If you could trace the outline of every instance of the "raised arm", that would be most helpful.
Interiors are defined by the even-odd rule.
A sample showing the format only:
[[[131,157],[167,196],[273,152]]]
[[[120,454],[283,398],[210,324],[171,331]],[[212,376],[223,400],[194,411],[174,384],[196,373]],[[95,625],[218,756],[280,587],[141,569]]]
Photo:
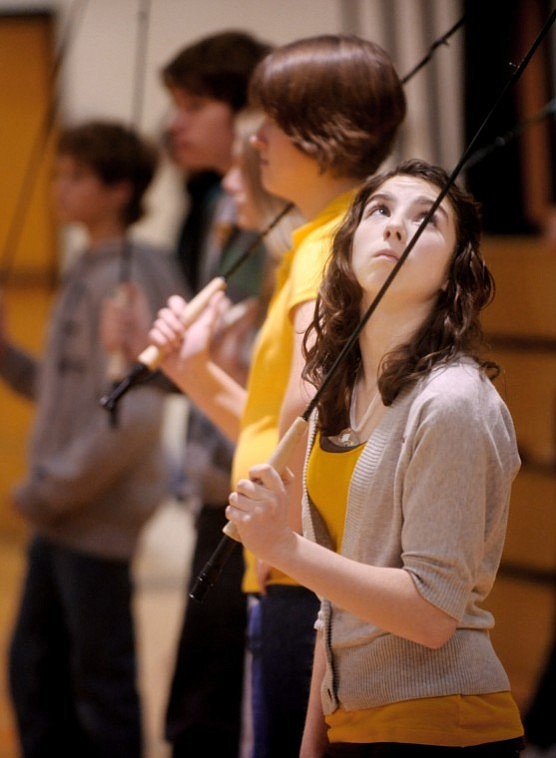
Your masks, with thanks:
[[[288,495],[286,487],[277,472],[266,463],[251,469],[252,480],[240,480],[235,493],[231,494],[227,515],[237,527],[244,545],[258,556],[322,597],[362,619],[391,633],[431,648],[438,648],[447,641],[456,628],[456,620],[421,596],[410,573],[402,568],[387,568],[368,565],[342,556],[295,533],[288,526]]]
[[[0,296],[0,376],[13,390],[29,400],[35,400],[37,378],[39,366],[39,362],[30,354],[11,343],[7,334],[5,307]]]
[[[233,443],[238,439],[239,425],[245,402],[246,394],[245,388],[213,359],[211,345],[222,315],[222,295],[216,295],[198,320],[190,326],[184,338],[180,315],[188,303],[178,295],[170,298],[166,307],[161,309],[149,333],[150,342],[164,352],[164,357],[160,365],[162,370],[208,417]]]

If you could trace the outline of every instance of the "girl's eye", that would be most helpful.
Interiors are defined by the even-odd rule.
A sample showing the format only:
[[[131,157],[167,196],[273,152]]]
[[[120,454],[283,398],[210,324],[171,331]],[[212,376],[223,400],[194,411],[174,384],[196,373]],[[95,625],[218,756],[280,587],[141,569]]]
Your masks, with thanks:
[[[426,217],[428,213],[428,211],[423,211],[416,216],[416,223],[421,224]],[[437,221],[436,214],[433,214],[433,216],[427,220],[427,225],[431,225],[435,227],[437,226]]]
[[[373,216],[382,215],[388,215],[389,212],[387,207],[383,204],[379,203],[373,203],[368,206],[365,216],[368,218]]]

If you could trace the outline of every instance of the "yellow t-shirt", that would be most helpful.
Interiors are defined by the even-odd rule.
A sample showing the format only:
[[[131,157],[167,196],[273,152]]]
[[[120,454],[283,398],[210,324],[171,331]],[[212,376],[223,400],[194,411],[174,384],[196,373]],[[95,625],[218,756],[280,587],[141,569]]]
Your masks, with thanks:
[[[256,344],[247,387],[247,399],[232,468],[232,489],[239,478],[248,478],[250,466],[266,461],[277,447],[279,416],[291,369],[294,340],[292,314],[295,308],[302,303],[315,299],[330,252],[332,239],[355,195],[355,189],[336,198],[315,218],[295,231],[293,235],[293,248],[286,254],[277,271],[275,291]],[[254,565],[253,557],[246,552],[246,570],[243,586],[245,592],[258,592],[259,588],[253,569]],[[292,580],[280,572],[272,571],[268,582],[295,584]]]
[[[426,745],[463,747],[494,741],[511,739],[522,736],[523,729],[518,708],[510,692],[505,691],[478,695],[455,695],[414,699],[366,709],[350,711],[339,708],[326,717],[329,742],[349,742],[356,743],[389,742],[413,743]],[[339,551],[342,541],[349,484],[363,445],[344,449],[331,450],[322,448],[318,432],[309,457],[307,472],[307,490],[325,523],[335,549]]]
[[[350,481],[357,461],[364,447],[364,443],[350,448],[339,448],[333,451],[323,450],[320,443],[320,433],[317,432],[313,446],[309,455],[307,470],[307,490],[311,500],[317,507],[325,523],[335,551],[340,553],[345,523],[345,512]]]

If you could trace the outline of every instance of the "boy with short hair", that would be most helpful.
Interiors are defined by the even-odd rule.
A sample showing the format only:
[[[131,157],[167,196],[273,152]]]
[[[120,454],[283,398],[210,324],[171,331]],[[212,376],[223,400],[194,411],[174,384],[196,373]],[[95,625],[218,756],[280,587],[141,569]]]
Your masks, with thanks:
[[[189,207],[178,239],[177,256],[187,284],[196,293],[213,277],[226,271],[230,264],[252,243],[255,234],[236,229],[234,201],[223,191],[220,181],[231,165],[235,116],[247,103],[248,85],[253,69],[269,50],[269,45],[243,32],[231,30],[204,37],[183,48],[163,67],[162,78],[173,102],[174,110],[168,126],[169,147],[172,160],[185,174]],[[172,758],[201,754],[217,754],[222,758],[237,758],[240,748],[241,712],[246,624],[246,599],[241,589],[243,562],[239,551],[229,563],[227,574],[209,602],[201,607],[192,603],[187,604],[178,644],[166,715],[165,735],[172,744]],[[198,503],[196,539],[191,569],[192,581],[220,539],[229,489],[233,444],[194,406],[190,406],[184,470],[189,501]],[[233,302],[260,294],[265,263],[265,250],[261,247],[232,277],[227,287],[227,295]],[[245,355],[244,346],[238,345],[238,355]]]
[[[26,477],[13,491],[14,506],[31,528],[27,571],[10,651],[10,686],[24,758],[48,755],[101,755],[105,758],[138,757],[142,752],[141,712],[136,683],[137,672],[133,621],[131,564],[140,531],[169,488],[160,437],[163,393],[145,384],[127,398],[114,427],[98,403],[112,381],[106,374],[111,360],[98,335],[102,301],[118,287],[123,256],[127,256],[131,278],[144,294],[143,307],[153,314],[181,282],[167,252],[128,238],[129,227],[143,215],[143,198],[156,170],[156,151],[131,130],[117,123],[96,121],[62,131],[55,160],[54,199],[59,221],[83,225],[90,243],[67,274],[53,311],[46,350],[40,363],[0,334],[0,376],[16,391],[38,402]],[[130,283],[129,294],[133,297],[139,291]]]

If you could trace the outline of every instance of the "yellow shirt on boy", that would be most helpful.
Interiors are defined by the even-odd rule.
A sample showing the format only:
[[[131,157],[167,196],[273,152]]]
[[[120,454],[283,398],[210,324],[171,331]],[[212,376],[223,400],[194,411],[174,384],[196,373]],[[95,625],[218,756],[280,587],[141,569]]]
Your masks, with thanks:
[[[294,339],[292,315],[296,307],[304,302],[315,300],[329,255],[334,234],[341,223],[355,195],[353,190],[336,198],[315,218],[295,231],[293,235],[293,247],[285,256],[277,271],[275,291],[256,344],[247,387],[247,399],[232,468],[232,489],[239,478],[248,478],[250,466],[267,461],[279,442],[278,429],[280,412],[290,373]],[[246,570],[243,587],[246,592],[260,591],[254,571],[253,557],[246,552]],[[273,569],[268,579],[269,583],[296,584],[293,580]]]

